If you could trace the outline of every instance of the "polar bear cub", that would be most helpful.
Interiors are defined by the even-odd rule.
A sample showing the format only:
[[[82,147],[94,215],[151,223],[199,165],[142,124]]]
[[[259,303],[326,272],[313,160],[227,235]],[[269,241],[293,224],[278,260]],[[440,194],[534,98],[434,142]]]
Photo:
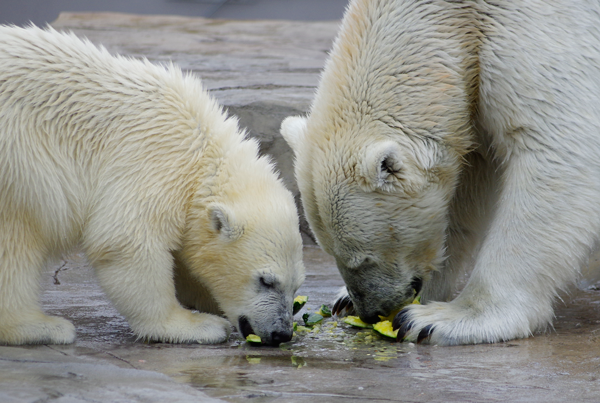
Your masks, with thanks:
[[[574,281],[600,233],[600,2],[593,0],[551,2],[503,0],[492,2],[479,1],[352,0],[326,66],[308,118],[287,118],[282,125],[282,133],[295,152],[297,178],[307,218],[321,246],[335,257],[349,294],[340,298],[335,310],[350,306],[368,323],[398,311],[421,290],[423,305],[410,305],[394,318],[401,339],[447,344],[494,342],[528,336],[550,324],[558,291]],[[465,289],[451,302],[456,274],[467,268],[474,268]]]
[[[292,338],[292,298],[303,280],[302,246],[294,200],[265,158],[259,158],[257,143],[246,139],[234,119],[228,117],[202,87],[199,80],[173,66],[163,66],[117,56],[68,34],[34,28],[0,27],[0,344],[71,343],[75,338],[74,326],[65,319],[44,315],[39,304],[40,276],[47,263],[79,244],[83,247],[106,294],[140,338],[177,343],[217,343],[227,340],[232,321],[244,336],[254,332],[273,345]],[[181,304],[204,311],[201,313],[185,309]]]

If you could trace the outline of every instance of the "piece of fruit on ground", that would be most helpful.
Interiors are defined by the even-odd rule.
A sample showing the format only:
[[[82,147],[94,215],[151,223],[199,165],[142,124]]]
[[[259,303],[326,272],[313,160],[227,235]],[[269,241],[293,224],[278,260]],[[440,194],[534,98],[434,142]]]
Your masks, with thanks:
[[[331,310],[328,306],[323,304],[319,309],[316,313],[319,314],[324,317],[328,317],[332,316],[332,314]]]
[[[306,313],[302,316],[306,326],[313,326],[319,323],[323,320],[323,316],[317,313]]]
[[[296,296],[293,301],[293,313],[294,315],[300,311],[308,301],[308,297],[306,296]]]
[[[386,320],[377,323],[373,325],[373,329],[378,333],[386,337],[391,338],[395,340],[398,333],[398,330],[393,330],[393,326],[391,321]]]
[[[373,326],[369,324],[364,322],[357,316],[347,316],[343,318],[343,322],[352,326],[362,328],[372,328]]]
[[[249,334],[246,338],[246,341],[253,344],[261,344],[262,342],[261,338],[257,335],[253,334]]]

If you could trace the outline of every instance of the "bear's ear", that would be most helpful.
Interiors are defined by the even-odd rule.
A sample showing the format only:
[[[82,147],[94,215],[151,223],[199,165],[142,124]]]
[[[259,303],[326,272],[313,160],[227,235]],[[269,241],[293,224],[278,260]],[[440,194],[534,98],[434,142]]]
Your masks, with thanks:
[[[292,116],[283,120],[280,130],[282,136],[295,153],[297,153],[298,146],[302,141],[305,134],[306,124],[307,119],[304,117],[296,116]]]
[[[240,225],[236,225],[234,216],[232,211],[231,211],[224,205],[215,203],[210,205],[208,208],[208,213],[211,226],[214,231],[220,234],[221,237],[228,241],[232,241],[240,238],[243,233],[243,227]]]
[[[364,186],[369,190],[381,189],[385,191],[393,191],[398,187],[399,183],[403,176],[403,164],[400,147],[397,143],[390,141],[386,141],[369,147],[362,162],[359,165],[359,172]]]

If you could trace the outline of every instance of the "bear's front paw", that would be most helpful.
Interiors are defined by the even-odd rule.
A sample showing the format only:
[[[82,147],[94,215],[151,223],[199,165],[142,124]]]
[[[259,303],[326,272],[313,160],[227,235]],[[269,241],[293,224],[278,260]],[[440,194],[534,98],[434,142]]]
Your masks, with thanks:
[[[168,343],[187,343],[214,344],[226,342],[231,332],[231,325],[228,320],[212,314],[193,312],[182,308],[178,308],[171,313],[166,323],[131,324],[139,339],[143,339]]]
[[[6,319],[0,316],[0,345],[48,344],[69,344],[75,342],[76,333],[74,325],[64,318],[53,316],[48,316],[37,312],[32,314],[22,313],[17,321]]]
[[[215,315],[202,313],[194,313],[194,315],[201,316],[201,324],[197,325],[200,331],[197,335],[196,342],[203,344],[213,344],[222,343],[228,340],[232,327],[231,323],[226,319]]]
[[[393,320],[393,328],[398,329],[397,340],[443,345],[451,345],[489,343],[505,341],[517,338],[529,337],[532,333],[528,322],[520,312],[516,311],[512,312],[508,309],[483,309],[467,308],[453,302],[447,303],[433,302],[426,305],[410,305],[398,313]]]

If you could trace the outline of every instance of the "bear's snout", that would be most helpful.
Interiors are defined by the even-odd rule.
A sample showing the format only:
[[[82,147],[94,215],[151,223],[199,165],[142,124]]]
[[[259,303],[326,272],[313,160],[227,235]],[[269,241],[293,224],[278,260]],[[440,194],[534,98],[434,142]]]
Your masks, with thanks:
[[[380,321],[380,313],[379,312],[375,314],[370,314],[367,316],[359,315],[361,316],[359,316],[362,321],[369,324],[374,324]]]
[[[292,338],[292,332],[291,330],[289,331],[276,331],[271,334],[271,344],[275,346],[279,345],[281,343],[287,342],[291,340]]]
[[[255,334],[259,335],[262,339],[263,343],[275,346],[277,346],[282,343],[292,340],[293,332],[290,325],[290,329],[281,330],[277,330],[270,332],[266,331],[266,336],[263,328],[261,332],[260,326],[256,329],[259,331],[255,331],[250,323],[248,318],[244,316],[241,316],[238,321],[239,330],[244,338],[251,334]]]

